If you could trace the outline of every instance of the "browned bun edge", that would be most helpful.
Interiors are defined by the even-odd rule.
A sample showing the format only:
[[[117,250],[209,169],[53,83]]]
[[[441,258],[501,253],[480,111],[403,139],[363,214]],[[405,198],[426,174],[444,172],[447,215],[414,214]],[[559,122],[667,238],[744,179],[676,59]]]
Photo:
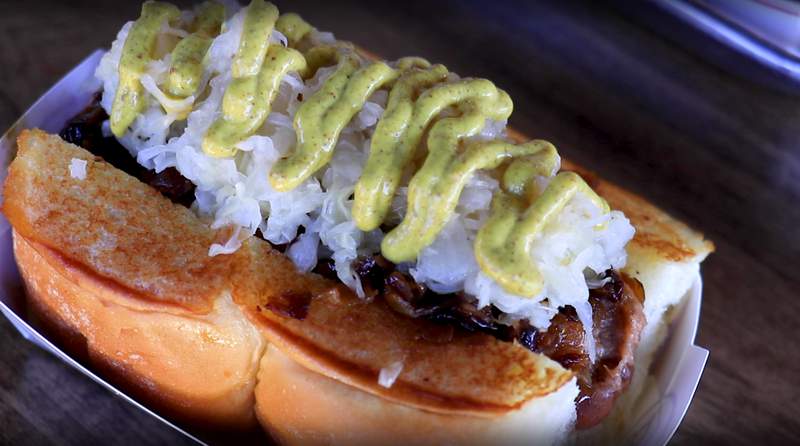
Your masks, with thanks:
[[[507,348],[496,349],[492,352],[508,359],[509,363],[520,364],[519,370],[524,369],[530,373],[529,391],[535,387],[538,393],[531,392],[519,398],[517,403],[507,405],[495,404],[466,396],[450,396],[445,389],[425,388],[404,380],[402,375],[388,388],[380,385],[378,381],[380,371],[375,369],[376,358],[369,362],[373,364],[358,364],[331,351],[327,351],[317,343],[309,340],[303,336],[294,334],[273,319],[255,316],[268,341],[285,355],[309,370],[389,401],[434,413],[469,415],[475,417],[492,418],[518,409],[530,400],[542,397],[557,390],[572,378],[572,374],[544,356],[523,351],[524,356],[534,357],[537,362],[533,364],[526,363],[520,356],[507,355],[507,351],[523,348],[510,343],[500,345]],[[485,386],[486,382],[464,381],[454,371],[452,379],[443,378],[445,386],[463,390],[471,385],[477,388]],[[439,363],[437,368],[458,368],[458,363],[431,354],[424,362]],[[492,374],[487,372],[485,377],[481,377],[479,369],[472,377],[490,382]],[[365,345],[363,352],[375,352],[379,347]],[[494,344],[504,342],[492,340]],[[478,369],[482,366],[476,364],[474,368]],[[469,356],[465,348],[464,355]]]
[[[120,175],[73,147],[67,152],[39,151],[29,166],[18,165],[17,184],[29,185],[16,199],[18,214],[11,222],[30,239],[15,233],[14,250],[34,311],[78,352],[83,351],[91,364],[161,412],[180,419],[207,424],[244,427],[254,424],[254,405],[264,426],[283,440],[339,442],[384,441],[415,443],[428,438],[433,442],[471,442],[488,432],[498,436],[498,427],[534,406],[542,413],[527,412],[527,423],[551,416],[549,407],[539,405],[566,390],[569,377],[559,372],[547,379],[521,379],[505,388],[503,378],[511,373],[495,375],[498,386],[486,385],[486,392],[471,391],[487,383],[470,381],[480,373],[452,377],[447,374],[470,367],[469,342],[463,341],[464,348],[440,349],[451,356],[436,356],[436,346],[418,352],[410,341],[412,331],[398,322],[398,330],[406,330],[396,342],[413,357],[405,359],[407,369],[417,374],[401,375],[393,390],[376,385],[377,370],[390,362],[367,359],[366,369],[335,349],[355,339],[353,331],[330,332],[324,319],[339,310],[329,305],[325,311],[311,306],[309,319],[315,324],[268,315],[269,323],[259,324],[270,340],[279,343],[261,361],[261,383],[254,387],[264,344],[259,332],[225,292],[226,278],[205,289],[214,291],[193,300],[193,277],[176,273],[162,301],[146,301],[112,286],[90,267],[78,268],[66,258],[89,259],[91,254],[81,250],[81,242],[65,246],[76,251],[69,256],[59,253],[58,229],[71,225],[49,225],[46,219],[36,224],[51,231],[40,241],[38,227],[28,223],[24,210],[31,207],[28,197],[38,197],[44,206],[49,199],[20,178],[37,178],[53,160],[65,165],[71,156],[90,159],[90,178],[82,184],[62,174],[61,185],[95,186],[92,171],[117,181]],[[625,211],[638,231],[630,249],[651,250],[664,262],[697,262],[714,248],[700,235],[637,196],[598,179],[566,162],[565,168],[577,170],[616,208]],[[137,190],[141,198],[135,201],[178,230],[168,231],[164,240],[178,241],[173,234],[185,234],[187,249],[174,248],[183,256],[204,261],[197,270],[205,277],[222,277],[231,265],[207,262],[203,253],[212,237],[186,212],[172,207],[142,184],[132,180],[117,187],[122,191]],[[264,260],[267,273],[254,275],[270,289],[250,297],[262,305],[279,293],[273,276],[295,277],[272,259]],[[474,349],[487,357],[530,360],[531,354],[503,344],[490,345],[491,350]],[[425,389],[429,395],[444,395],[438,402],[430,398],[425,401],[404,390],[421,385],[430,376],[440,380]],[[130,274],[132,283],[137,279],[128,264],[115,257],[108,260],[118,273]],[[57,144],[41,132],[23,136],[51,145]],[[470,404],[462,407],[445,392],[447,388]],[[129,220],[146,228],[153,228],[152,219]],[[185,225],[206,239],[191,238],[183,229]],[[560,370],[531,362],[528,369]],[[337,359],[353,368],[332,366],[331,358]],[[51,185],[50,196],[61,196],[60,187]],[[437,376],[427,373],[440,365],[444,368]],[[249,314],[255,309],[248,303],[239,302]],[[153,268],[155,281],[166,269]],[[80,203],[91,203],[91,199],[75,194]],[[108,199],[97,186],[97,200]],[[353,329],[365,328],[356,316]],[[437,425],[443,426],[441,435],[432,432]],[[297,287],[310,291],[313,285],[303,284]],[[136,243],[130,243],[130,252],[136,254]],[[116,220],[109,219],[101,223],[112,226]],[[353,437],[359,431],[372,435]],[[161,199],[160,207],[148,205]]]
[[[188,209],[173,203],[153,188],[81,148],[65,142],[57,136],[36,129],[23,131],[18,138],[18,153],[8,169],[3,192],[2,212],[17,232],[28,239],[54,249],[66,259],[104,279],[111,287],[110,295],[127,294],[143,306],[153,302],[155,308],[163,308],[165,303],[186,309],[188,314],[210,311],[216,298],[227,289],[232,256],[208,256],[208,247],[226,235],[224,230],[213,230]],[[74,159],[86,162],[86,177],[72,177],[69,167]]]
[[[395,444],[399,445],[438,444],[551,444],[561,442],[571,428],[575,418],[574,398],[579,390],[572,380],[555,392],[530,402],[520,409],[500,415],[478,417],[459,413],[434,413],[394,402],[310,370],[294,361],[276,346],[270,345],[265,353],[259,373],[259,383],[256,388],[256,413],[264,428],[281,443],[289,445],[326,444]]]
[[[292,307],[291,301],[300,300],[303,306],[302,316],[291,317],[285,310],[276,312],[271,309],[281,301],[280,294],[271,299],[267,293],[259,293],[253,302],[240,301],[254,322],[262,329],[266,339],[304,367],[386,399],[433,412],[460,413],[489,417],[518,409],[529,401],[550,394],[572,379],[572,373],[545,356],[531,351],[517,343],[501,341],[487,334],[458,330],[421,318],[410,318],[393,310],[382,300],[371,301],[360,299],[350,290],[340,285],[321,293],[285,297],[287,307]],[[391,386],[382,386],[379,381],[381,371],[399,365],[400,369]],[[263,277],[258,269],[253,269],[254,277]]]
[[[174,305],[166,304],[160,311],[151,304],[145,310],[124,295],[115,295],[102,280],[88,270],[77,270],[51,249],[13,233],[14,253],[23,279],[32,313],[51,334],[55,335],[69,352],[88,362],[96,370],[136,398],[162,414],[174,419],[209,428],[247,429],[255,426],[253,389],[259,360],[265,344],[260,335],[232,303],[226,303],[220,297],[209,315],[176,314]]]

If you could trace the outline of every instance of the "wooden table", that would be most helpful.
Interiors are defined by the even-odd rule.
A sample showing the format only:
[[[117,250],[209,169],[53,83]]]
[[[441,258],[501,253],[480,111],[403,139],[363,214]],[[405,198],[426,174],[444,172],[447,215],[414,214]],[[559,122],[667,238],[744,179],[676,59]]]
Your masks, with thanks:
[[[703,266],[705,293],[698,343],[711,351],[709,363],[692,406],[674,439],[674,443],[800,443],[800,349],[795,321],[800,320],[800,300],[796,292],[800,262],[800,138],[800,98],[735,77],[614,10],[565,2],[490,5],[477,1],[397,6],[383,2],[316,5],[311,1],[281,1],[320,27],[390,58],[416,54],[444,63],[459,74],[490,77],[516,99],[512,125],[530,135],[552,140],[566,156],[639,193],[706,233],[717,244],[717,251]],[[106,442],[150,444],[183,441],[177,434],[117,399],[97,385],[20,338],[6,321],[0,323],[0,443],[84,443]],[[139,15],[136,2],[111,2],[101,5],[79,2],[33,0],[0,7],[0,128],[5,128],[51,84],[94,48],[107,46],[123,23]]]

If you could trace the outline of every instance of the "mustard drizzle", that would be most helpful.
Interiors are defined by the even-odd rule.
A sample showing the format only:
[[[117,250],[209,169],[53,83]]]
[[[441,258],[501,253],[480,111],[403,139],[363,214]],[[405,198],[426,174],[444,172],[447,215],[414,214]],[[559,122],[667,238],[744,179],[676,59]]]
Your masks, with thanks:
[[[143,111],[146,105],[146,96],[140,80],[152,58],[152,54],[155,48],[159,32],[164,23],[177,20],[181,14],[178,8],[171,4],[151,1],[147,1],[143,4],[140,17],[134,22],[124,43],[119,65],[119,84],[114,98],[110,120],[110,127],[113,134],[117,137],[122,137],[138,115]]]
[[[225,7],[217,2],[205,2],[198,7],[197,15],[192,26],[194,32],[182,40],[176,45],[171,54],[171,66],[165,88],[168,93],[177,98],[185,98],[193,94],[198,90],[203,74],[203,60],[214,37],[218,35],[225,18]]]
[[[335,65],[335,70],[314,95],[304,101],[293,118],[298,141],[294,151],[274,165],[268,179],[275,190],[286,191],[298,186],[330,161],[341,131],[361,109],[372,94],[382,88],[390,89],[386,109],[372,136],[370,155],[354,191],[353,219],[364,232],[378,228],[385,219],[405,170],[413,161],[427,131],[427,153],[422,166],[410,180],[406,215],[400,224],[385,235],[380,248],[384,256],[395,263],[415,260],[423,248],[432,243],[455,211],[462,190],[475,170],[503,168],[501,189],[493,199],[490,217],[477,234],[474,252],[482,271],[511,293],[532,298],[542,291],[543,281],[529,250],[546,225],[580,192],[604,213],[610,212],[608,205],[574,172],[559,172],[542,192],[536,189],[534,178],[554,175],[560,164],[555,147],[540,139],[517,145],[500,140],[469,143],[469,138],[480,134],[488,120],[507,121],[514,106],[506,93],[484,78],[448,81],[449,70],[419,58],[400,58],[393,67],[384,62],[363,63],[353,48],[343,44],[314,46],[301,53],[295,49],[268,43],[273,26],[286,36],[290,47],[299,46],[314,29],[295,13],[278,16],[277,7],[262,0],[253,0],[247,10],[240,45],[232,64],[233,79],[224,94],[221,117],[211,125],[203,141],[203,151],[212,156],[233,156],[236,152],[235,144],[255,132],[265,121],[284,75],[296,71],[308,80],[320,67]],[[141,54],[155,39],[155,24],[175,18],[174,10],[148,1],[131,34],[136,36],[136,46],[122,56],[129,63],[132,54]],[[112,130],[126,122],[130,123],[141,110],[140,92],[116,97],[114,107],[123,102],[126,110],[112,114]],[[130,93],[142,89],[134,75],[143,67],[136,63],[123,67],[120,63],[120,84]],[[169,92],[175,95],[185,95],[191,88],[191,82],[169,79]],[[193,56],[206,51],[186,42]],[[456,110],[456,116],[439,117],[444,110]],[[122,71],[134,73],[123,81]]]

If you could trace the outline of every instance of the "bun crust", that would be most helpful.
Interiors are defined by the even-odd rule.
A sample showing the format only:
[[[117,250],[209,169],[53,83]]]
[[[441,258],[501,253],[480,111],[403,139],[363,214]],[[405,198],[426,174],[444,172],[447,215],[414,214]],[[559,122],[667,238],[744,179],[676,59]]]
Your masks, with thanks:
[[[18,154],[10,167],[4,190],[3,212],[14,228],[14,251],[32,306],[43,322],[68,341],[66,345],[84,356],[122,386],[172,417],[201,424],[240,428],[254,425],[252,389],[265,340],[232,300],[228,275],[236,256],[208,257],[208,245],[219,236],[187,209],[174,204],[153,189],[79,148],[38,130],[24,131],[18,139]],[[68,167],[74,158],[87,161],[86,177],[73,178]]]
[[[500,341],[489,335],[458,330],[450,330],[425,320],[409,318],[398,314],[381,301],[367,302],[358,298],[348,289],[337,289],[314,297],[309,302],[306,315],[302,320],[278,315],[265,308],[269,302],[264,301],[254,309],[248,308],[269,341],[294,360],[312,370],[387,399],[432,412],[469,414],[476,416],[489,417],[516,410],[530,401],[552,393],[572,379],[571,373],[544,355],[534,353],[518,344]],[[402,368],[391,386],[387,388],[379,384],[380,371],[395,364]]]
[[[433,413],[393,402],[310,370],[296,363],[275,346],[270,344],[262,360],[256,392],[256,412],[262,424],[281,443],[290,445],[325,444],[370,445],[376,444],[405,445],[463,444],[468,445],[501,444],[531,444],[531,439],[536,439],[536,444],[553,444],[561,442],[575,420],[574,400],[579,391],[573,379],[553,393],[531,401],[519,409],[500,415],[489,417],[480,417],[456,413],[449,414]]]
[[[35,313],[76,353],[82,353],[92,365],[162,412],[184,420],[229,427],[247,427],[255,423],[254,406],[261,424],[282,442],[301,444],[314,443],[478,444],[490,442],[527,443],[533,438],[544,444],[562,441],[574,421],[577,386],[569,373],[546,357],[484,335],[451,336],[443,342],[439,333],[427,333],[424,322],[401,317],[383,305],[359,301],[349,290],[313,274],[300,274],[288,259],[257,238],[248,239],[236,254],[208,257],[208,246],[227,237],[209,228],[186,209],[173,204],[146,185],[59,138],[40,131],[24,131],[19,139],[19,151],[5,184],[3,211],[14,227],[14,251]],[[577,170],[616,208],[628,214],[638,233],[630,245],[627,273],[640,279],[646,290],[645,313],[650,323],[642,339],[632,391],[641,382],[663,331],[665,311],[683,296],[704,257],[714,248],[702,236],[635,195],[607,183],[565,161],[565,168]],[[398,361],[404,365],[393,386],[386,388],[378,384],[379,371]],[[299,297],[305,302],[302,317],[273,311]],[[87,178],[71,178],[68,167],[73,158],[87,160]]]
[[[77,353],[105,375],[166,415],[198,425],[243,429],[255,426],[253,392],[259,359],[266,344],[258,332],[243,316],[230,297],[220,296],[208,314],[193,314],[158,304],[144,305],[117,292],[89,272],[80,270],[49,248],[26,239],[14,232],[14,251],[34,315],[59,337],[73,353]]]

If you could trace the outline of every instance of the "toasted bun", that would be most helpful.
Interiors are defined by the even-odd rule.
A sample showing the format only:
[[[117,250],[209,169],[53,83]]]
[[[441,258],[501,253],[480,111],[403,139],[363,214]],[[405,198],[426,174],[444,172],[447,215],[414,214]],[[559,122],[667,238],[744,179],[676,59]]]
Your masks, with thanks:
[[[531,444],[543,445],[559,443],[564,439],[575,419],[574,400],[578,393],[577,385],[571,380],[556,391],[540,398],[534,399],[517,409],[501,415],[482,417],[459,414],[432,413],[390,401],[310,370],[298,364],[274,346],[270,346],[263,358],[256,390],[256,409],[259,418],[276,439],[285,444],[345,444],[349,445],[376,444],[416,445],[421,444],[462,444],[469,445],[502,444],[514,445]]]
[[[505,443],[523,443],[535,439],[542,444],[563,441],[563,424],[575,421],[574,404],[559,404],[574,397],[575,384],[565,384],[567,376],[523,348],[479,335],[452,338],[440,344],[426,323],[403,318],[378,303],[366,304],[354,298],[346,288],[310,299],[305,317],[298,321],[265,310],[264,293],[250,293],[257,302],[242,302],[271,343],[262,365],[256,396],[258,418],[275,436],[288,443],[369,444],[379,443],[484,444],[503,438]],[[713,250],[713,245],[699,234],[639,197],[607,182],[567,160],[563,168],[580,172],[612,206],[625,212],[638,232],[628,247],[627,274],[640,280],[646,291],[644,310],[649,322],[636,353],[636,372],[630,389],[620,398],[613,413],[592,438],[618,439],[645,382],[656,348],[662,343],[671,314],[667,310],[678,304],[698,274],[700,262]],[[390,389],[378,385],[379,369],[399,361],[404,366]],[[517,366],[526,370],[514,377]]]
[[[14,252],[35,314],[76,353],[83,353],[94,367],[106,371],[105,375],[168,415],[199,424],[243,428],[255,424],[253,412],[255,377],[265,342],[214,275],[198,274],[190,279],[193,260],[185,256],[193,254],[205,261],[211,235],[186,210],[186,215],[147,186],[55,137],[36,132],[24,132],[19,140],[19,153],[6,181],[4,212],[14,226]],[[67,167],[73,157],[90,161],[86,180],[71,179]],[[183,263],[186,269],[168,268]],[[197,245],[188,237],[200,237]],[[183,226],[190,217],[194,224]],[[103,242],[114,249],[103,249]]]
[[[270,309],[271,302],[262,299],[263,294],[252,295],[256,302],[240,301],[253,319],[263,330],[267,339],[292,359],[310,369],[387,399],[432,412],[490,417],[516,410],[532,400],[550,394],[572,379],[572,374],[544,355],[534,353],[518,344],[500,341],[489,335],[444,327],[422,319],[414,319],[398,314],[382,301],[366,302],[342,286],[308,298],[303,319],[283,315]],[[389,387],[379,384],[381,370],[399,366],[399,373]]]
[[[513,343],[503,343],[489,336],[449,330],[399,315],[379,302],[367,303],[356,298],[349,289],[315,275],[298,273],[290,261],[261,240],[250,238],[236,254],[208,257],[208,247],[228,234],[210,229],[187,209],[174,205],[149,187],[56,136],[29,130],[20,135],[18,153],[5,184],[3,211],[15,229],[15,253],[35,311],[94,364],[156,406],[182,418],[240,426],[252,423],[254,403],[261,424],[284,443],[484,443],[489,441],[554,443],[562,440],[576,418],[573,401],[578,391],[571,374],[553,361]],[[645,312],[649,323],[639,350],[634,384],[641,380],[663,332],[665,310],[679,301],[698,271],[700,261],[714,248],[701,236],[638,197],[565,162],[566,168],[580,171],[612,206],[627,213],[638,233],[629,246],[628,274],[641,279],[646,291]],[[68,167],[74,158],[88,162],[86,178],[72,178]],[[381,372],[399,366],[392,383],[379,382]]]

